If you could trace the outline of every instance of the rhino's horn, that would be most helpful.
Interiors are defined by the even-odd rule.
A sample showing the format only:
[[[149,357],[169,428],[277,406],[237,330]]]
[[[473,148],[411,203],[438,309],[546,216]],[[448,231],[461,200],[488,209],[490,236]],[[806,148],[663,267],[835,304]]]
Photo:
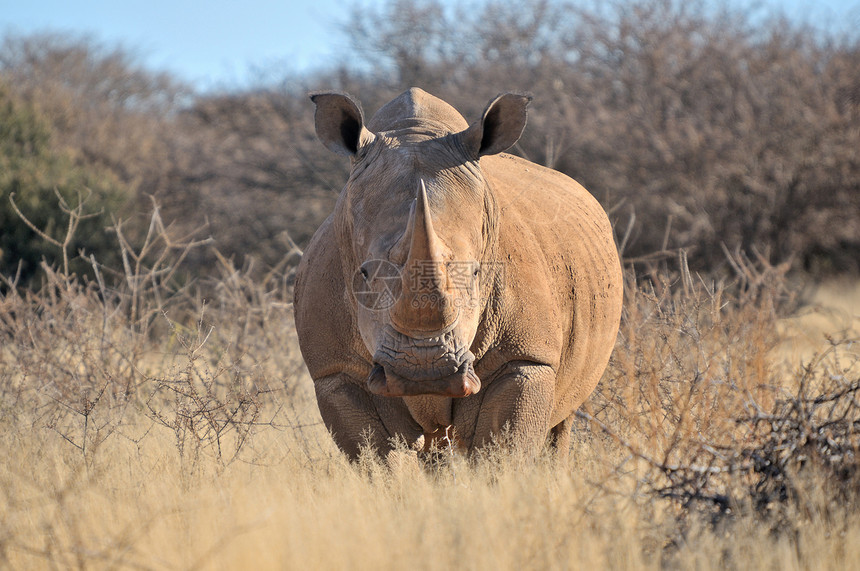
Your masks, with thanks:
[[[408,227],[411,231],[410,248],[402,276],[403,283],[402,294],[391,311],[392,324],[404,334],[433,333],[445,330],[454,323],[458,315],[451,296],[447,291],[448,279],[440,241],[434,229],[424,181],[421,181],[415,206],[411,214]]]
[[[427,261],[437,263],[442,263],[439,241],[434,229],[425,185],[422,179],[419,186],[415,209],[412,214],[412,232],[409,256],[409,260]]]

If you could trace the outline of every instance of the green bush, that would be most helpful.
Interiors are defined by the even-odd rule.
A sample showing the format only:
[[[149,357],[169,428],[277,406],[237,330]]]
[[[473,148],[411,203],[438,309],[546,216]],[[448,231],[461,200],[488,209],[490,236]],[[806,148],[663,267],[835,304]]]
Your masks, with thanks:
[[[120,215],[128,195],[116,176],[106,169],[76,164],[68,154],[55,151],[51,148],[51,130],[33,107],[17,100],[0,83],[0,229],[0,274],[10,277],[19,276],[20,285],[32,285],[40,264],[43,260],[51,266],[64,264],[64,249],[68,259],[69,272],[86,272],[89,265],[79,258],[81,253],[92,254],[102,263],[116,260],[117,245],[105,229],[111,225],[111,215]],[[74,235],[67,240],[70,216],[78,220]]]

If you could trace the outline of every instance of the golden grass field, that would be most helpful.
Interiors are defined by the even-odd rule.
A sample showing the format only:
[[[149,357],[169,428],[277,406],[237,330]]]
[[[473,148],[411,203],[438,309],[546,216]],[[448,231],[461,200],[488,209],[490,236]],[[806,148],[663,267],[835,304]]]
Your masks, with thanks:
[[[628,284],[625,313],[615,353],[598,390],[583,408],[568,465],[560,465],[547,453],[531,461],[498,447],[470,460],[448,449],[420,465],[403,449],[382,460],[371,453],[351,466],[334,446],[317,413],[311,384],[298,353],[286,286],[276,278],[255,283],[227,264],[206,302],[183,292],[168,295],[140,270],[116,293],[47,271],[43,293],[0,297],[0,450],[0,567],[15,569],[341,569],[712,569],[844,569],[860,567],[857,437],[860,348],[847,340],[860,338],[860,283],[826,283],[815,289],[794,287],[773,268],[746,265],[739,284],[715,285],[687,274]]]

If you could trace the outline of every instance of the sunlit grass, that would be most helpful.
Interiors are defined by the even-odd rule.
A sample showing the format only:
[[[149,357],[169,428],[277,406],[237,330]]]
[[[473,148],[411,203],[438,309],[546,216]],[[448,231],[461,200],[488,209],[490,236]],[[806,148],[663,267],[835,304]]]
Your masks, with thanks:
[[[568,465],[559,465],[549,452],[529,461],[499,446],[471,459],[444,449],[434,459],[419,461],[406,449],[380,459],[370,451],[353,466],[338,452],[318,416],[311,383],[300,362],[290,311],[274,284],[253,282],[226,262],[215,298],[204,304],[183,293],[137,296],[147,320],[132,320],[124,293],[106,297],[102,289],[49,273],[49,285],[40,296],[6,295],[1,301],[3,344],[0,365],[0,562],[10,568],[374,568],[558,569],[575,568],[845,568],[860,559],[857,459],[853,455],[812,448],[773,452],[769,439],[784,433],[741,419],[771,411],[790,417],[780,403],[803,405],[802,395],[828,395],[860,380],[859,345],[837,341],[858,324],[853,303],[823,310],[807,305],[782,318],[791,291],[773,267],[760,269],[759,280],[736,288],[698,282],[682,271],[678,278],[628,283],[625,315],[615,353],[603,380],[578,421]],[[835,399],[842,408],[814,410],[810,419],[838,415],[857,420],[856,391]],[[755,453],[786,459],[783,472],[770,478],[750,466]],[[812,301],[854,299],[856,284],[823,287]],[[817,345],[797,353],[785,348],[801,325]],[[857,448],[857,434],[832,423],[830,439]],[[149,311],[157,297],[159,312]]]

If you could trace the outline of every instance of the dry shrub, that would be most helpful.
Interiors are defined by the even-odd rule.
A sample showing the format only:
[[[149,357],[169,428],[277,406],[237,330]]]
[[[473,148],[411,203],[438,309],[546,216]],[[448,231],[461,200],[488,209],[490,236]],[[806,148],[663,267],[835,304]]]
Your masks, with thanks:
[[[709,273],[727,269],[721,247],[761,250],[774,260],[793,259],[797,267],[819,274],[860,271],[860,163],[856,149],[860,147],[860,49],[856,29],[841,35],[773,15],[744,2],[718,7],[703,1],[646,0],[582,3],[542,0],[514,3],[483,0],[454,8],[439,0],[395,0],[355,9],[342,28],[350,46],[336,69],[286,77],[281,69],[272,71],[252,88],[193,95],[167,75],[146,72],[126,49],[106,49],[90,39],[45,35],[22,38],[9,35],[0,46],[0,79],[51,123],[54,141],[80,163],[108,169],[143,202],[152,194],[163,204],[165,217],[194,230],[208,220],[219,250],[242,267],[246,258],[257,259],[256,270],[266,272],[289,246],[283,230],[303,247],[331,209],[348,173],[348,161],[336,159],[315,139],[309,90],[341,89],[361,99],[367,116],[408,87],[416,85],[450,102],[470,120],[478,119],[486,102],[503,90],[533,92],[528,128],[512,152],[572,176],[590,190],[622,225],[632,222],[623,254],[634,259],[660,250],[686,248],[692,269]],[[193,250],[189,266],[202,274],[217,266],[209,249]]]
[[[624,255],[638,257],[668,248],[687,248],[693,270],[712,272],[726,265],[721,246],[749,251],[755,247],[777,261],[793,257],[797,267],[816,273],[857,272],[860,247],[860,163],[855,149],[860,147],[860,85],[856,71],[860,65],[857,30],[841,35],[742,4],[718,6],[699,1],[649,0],[579,3],[534,0],[515,4],[484,0],[456,10],[437,0],[393,0],[373,9],[356,9],[346,28],[360,62],[370,62],[370,76],[340,74],[317,79],[320,89],[326,80],[359,96],[369,113],[408,85],[417,85],[455,105],[469,120],[478,117],[486,101],[504,89],[533,92],[528,128],[512,152],[570,175],[582,183],[622,222],[634,221]],[[412,16],[432,16],[433,22],[414,26]]]
[[[23,291],[10,282],[0,301],[0,445],[8,454],[0,479],[0,561],[9,566],[258,567],[540,567],[593,566],[601,568],[767,566],[810,565],[822,551],[836,568],[856,557],[860,524],[852,507],[857,499],[858,356],[855,345],[835,340],[830,349],[798,369],[779,358],[780,316],[796,307],[785,269],[733,254],[734,282],[712,283],[691,273],[682,255],[674,272],[653,264],[629,273],[621,335],[603,382],[582,412],[569,468],[558,466],[550,453],[531,460],[506,452],[504,439],[472,459],[443,447],[422,468],[403,446],[383,460],[368,452],[353,466],[338,452],[320,420],[291,324],[290,286],[297,250],[261,280],[253,267],[238,268],[217,253],[219,278],[199,284],[179,280],[189,248],[210,246],[174,236],[154,212],[142,250],[117,240],[124,263],[113,288],[98,278],[109,270],[94,262],[93,282],[43,266],[45,286],[39,292]]]
[[[52,126],[52,143],[58,148],[71,153],[77,163],[110,170],[133,192],[143,197],[161,191],[174,148],[168,135],[168,117],[178,109],[191,91],[169,74],[150,71],[141,65],[133,51],[127,48],[102,44],[91,37],[57,33],[43,33],[24,36],[7,32],[0,41],[0,78],[5,79],[13,93],[34,106]]]
[[[170,184],[159,196],[167,217],[190,229],[206,224],[209,232],[217,241],[218,252],[242,265],[253,263],[258,278],[282,261],[284,253],[293,247],[293,240],[304,246],[331,210],[348,172],[348,165],[333,162],[320,151],[313,126],[313,114],[308,108],[309,101],[303,93],[252,92],[240,94],[202,96],[175,118],[177,150],[168,172]],[[196,252],[192,267],[196,272],[206,274],[218,261],[211,250]]]
[[[643,498],[666,498],[676,507],[680,533],[674,541],[683,543],[686,531],[703,516],[714,525],[729,517],[753,517],[775,533],[794,534],[810,522],[835,517],[836,506],[853,504],[860,496],[860,459],[857,455],[860,444],[860,358],[855,339],[829,339],[829,346],[799,366],[782,361],[776,350],[781,340],[779,321],[796,307],[796,297],[783,275],[788,266],[774,267],[761,258],[754,262],[739,254],[729,259],[738,274],[734,284],[709,283],[690,273],[682,256],[677,274],[652,271],[643,283],[628,282],[624,315],[619,340],[607,372],[595,395],[579,414],[585,443],[612,457],[619,479],[633,477]]]
[[[200,284],[184,280],[182,267],[191,249],[208,247],[210,243],[179,236],[162,222],[158,208],[153,210],[143,244],[135,250],[125,237],[123,222],[112,227],[123,266],[108,269],[90,257],[94,278],[90,280],[43,264],[41,289],[25,290],[7,275],[0,301],[0,439],[6,457],[0,475],[0,556],[3,566],[157,566],[162,545],[177,538],[192,541],[179,515],[194,507],[181,498],[234,465],[265,467],[283,462],[285,457],[302,466],[332,458],[334,448],[311,405],[312,397],[295,338],[287,288],[294,263],[286,262],[262,280],[250,278],[251,269],[238,269],[221,257],[220,279]],[[186,567],[210,557],[205,550],[174,559]],[[218,551],[218,537],[211,549]]]
[[[252,431],[262,424],[273,426],[271,406],[282,398],[302,398],[302,393],[291,380],[300,376],[301,361],[290,329],[291,313],[287,289],[292,263],[271,271],[263,281],[250,280],[250,270],[239,271],[221,256],[222,280],[200,284],[186,281],[182,266],[192,250],[208,246],[211,241],[177,237],[172,229],[165,226],[156,205],[143,240],[137,250],[126,237],[122,221],[112,227],[123,267],[107,269],[91,256],[92,281],[42,264],[42,286],[37,292],[21,288],[12,277],[4,276],[5,293],[0,301],[3,411],[27,419],[34,429],[49,428],[79,453],[87,465],[91,465],[101,444],[108,438],[122,436],[138,442],[150,429],[135,437],[124,431],[128,423],[138,424],[140,411],[146,411],[152,423],[174,430],[179,457],[189,457],[188,469],[192,473],[202,448],[212,452],[220,466],[234,460]],[[71,230],[81,211],[69,211]],[[286,348],[280,354],[268,355],[273,345]],[[259,397],[277,392],[280,396],[267,398],[265,407]],[[232,447],[229,453],[222,449],[228,435]],[[271,371],[278,371],[280,381],[270,381]],[[209,292],[216,298],[213,303],[201,298]]]

